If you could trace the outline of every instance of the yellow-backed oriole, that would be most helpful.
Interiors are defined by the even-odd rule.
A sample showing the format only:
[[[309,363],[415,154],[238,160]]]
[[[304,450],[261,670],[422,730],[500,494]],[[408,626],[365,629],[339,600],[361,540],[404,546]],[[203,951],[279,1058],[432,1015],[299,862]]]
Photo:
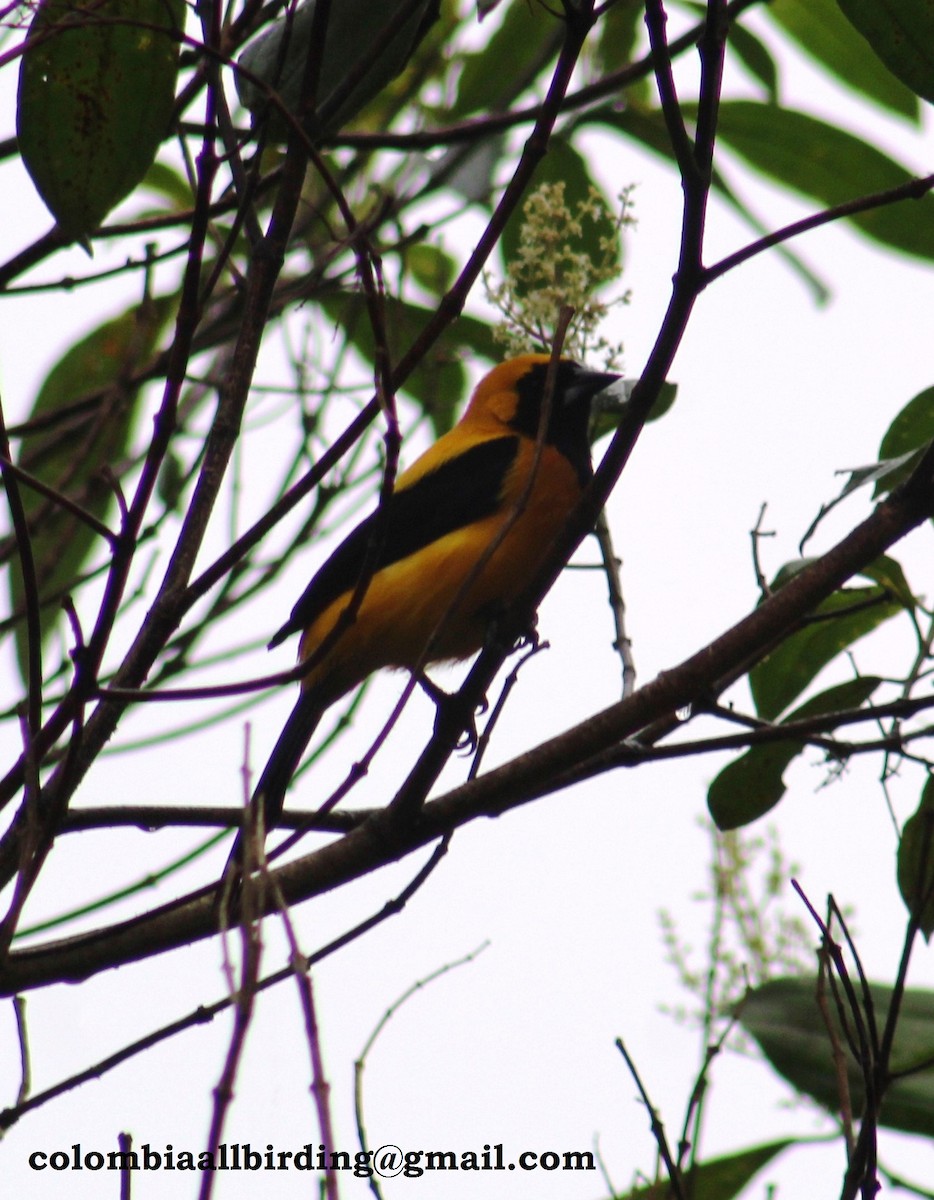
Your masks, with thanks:
[[[549,355],[527,354],[500,364],[479,383],[460,421],[401,473],[388,500],[349,534],[315,576],[270,644],[271,648],[300,631],[299,661],[309,663],[298,700],[255,787],[254,802],[263,806],[265,829],[273,828],[281,811],[285,792],[324,709],[380,668],[421,669],[425,664],[466,659],[481,648],[493,621],[530,584],[592,474],[588,429],[592,399],[619,377],[591,371],[567,359],[558,360],[548,395]],[[365,589],[353,616],[338,625],[363,580]],[[239,836],[230,861],[241,861]]]

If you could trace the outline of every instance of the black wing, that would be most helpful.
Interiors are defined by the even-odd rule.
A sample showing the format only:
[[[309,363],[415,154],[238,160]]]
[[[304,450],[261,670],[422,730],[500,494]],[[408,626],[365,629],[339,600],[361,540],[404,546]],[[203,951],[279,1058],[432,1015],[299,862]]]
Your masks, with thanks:
[[[368,516],[353,530],[318,571],[292,611],[290,618],[269,643],[271,649],[283,641],[292,633],[307,628],[337,598],[357,585],[374,537],[380,540],[373,566],[374,572],[401,560],[450,533],[490,516],[497,509],[504,479],[517,453],[519,439],[513,435],[484,441],[447,460],[403,490],[393,492],[382,511]]]

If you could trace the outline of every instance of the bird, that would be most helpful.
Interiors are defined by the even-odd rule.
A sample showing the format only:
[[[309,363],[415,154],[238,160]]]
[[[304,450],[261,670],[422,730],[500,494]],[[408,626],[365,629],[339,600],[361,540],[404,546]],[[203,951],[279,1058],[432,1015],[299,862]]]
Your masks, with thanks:
[[[403,669],[420,673],[425,665],[467,659],[482,648],[496,620],[533,580],[592,476],[589,430],[592,400],[621,378],[615,374],[590,370],[568,358],[556,359],[549,387],[550,354],[528,352],[499,364],[479,382],[460,420],[399,476],[388,498],[347,536],[319,569],[268,646],[273,649],[295,633],[300,634],[298,660],[308,665],[298,697],[255,787],[251,804],[262,809],[264,831],[272,830],[281,814],[287,789],[317,725],[326,709],[380,668]],[[224,875],[240,875],[244,851],[244,831],[239,832]]]

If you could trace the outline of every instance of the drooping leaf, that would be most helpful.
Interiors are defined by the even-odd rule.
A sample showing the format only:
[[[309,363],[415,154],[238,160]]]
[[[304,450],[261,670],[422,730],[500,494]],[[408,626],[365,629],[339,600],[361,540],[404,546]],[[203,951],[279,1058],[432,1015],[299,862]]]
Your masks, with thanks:
[[[916,916],[925,939],[929,940],[934,928],[934,776],[928,778],[922,793],[918,808],[905,824],[899,844],[897,859],[897,875],[899,890],[909,912]]]
[[[317,138],[342,128],[400,74],[438,15],[438,0],[426,0],[414,9],[403,0],[386,0],[378,5],[369,0],[345,0],[331,7],[320,62],[315,110],[308,132]],[[289,127],[270,103],[271,91],[294,116],[301,117],[302,89],[314,31],[316,0],[308,0],[261,32],[239,57],[236,87],[242,103],[253,115],[269,114],[268,134],[283,140]]]
[[[927,0],[838,0],[840,9],[892,74],[918,95],[934,103],[934,10]]]
[[[448,113],[448,119],[457,121],[478,112],[490,113],[510,102],[515,93],[516,80],[525,79],[529,86],[557,52],[562,38],[561,22],[544,6],[512,3],[505,9],[502,22],[477,51],[465,57],[454,102]]]
[[[672,164],[676,162],[664,117],[660,110],[634,103],[622,109],[606,106],[592,110],[579,120],[583,123],[605,125],[623,134]],[[744,202],[735,189],[730,186],[723,173],[715,168],[713,174],[713,188],[736,212],[759,237],[770,232]],[[826,303],[829,296],[828,288],[786,244],[774,248],[804,283],[818,304]]]
[[[105,522],[114,506],[114,492],[107,472],[116,471],[126,456],[138,408],[140,388],[130,382],[137,368],[150,356],[173,302],[166,299],[135,307],[100,326],[69,349],[53,367],[41,387],[29,418],[38,430],[24,438],[18,463],[48,486],[63,494],[98,519]],[[20,490],[29,526],[41,601],[40,624],[43,641],[60,617],[60,596],[73,587],[92,553],[103,548],[100,534],[75,514],[23,484]],[[21,614],[24,596],[19,571],[10,575],[13,612]],[[26,631],[23,622],[16,626],[17,654],[24,679],[26,672]]]
[[[767,97],[770,101],[778,101],[778,70],[774,59],[761,39],[755,36],[745,27],[737,23],[731,29],[729,37],[729,46],[752,76],[757,79],[765,90]]]
[[[452,71],[450,64],[450,44],[458,29],[460,19],[455,7],[446,0],[427,0],[421,25],[415,32],[415,41],[401,70],[351,117],[354,132],[380,134],[389,129],[396,117],[402,113],[412,113],[413,107],[422,105],[422,85],[430,78],[435,79],[446,97],[450,94],[449,75]],[[325,119],[332,120],[333,100],[324,108]],[[385,41],[376,39],[381,54],[385,49]],[[370,3],[367,8],[385,11],[385,5],[376,6]],[[372,84],[371,73],[367,70],[365,83]],[[348,118],[340,118],[341,128],[350,122]],[[341,10],[348,8],[347,0],[342,0]],[[337,11],[332,3],[331,13]]]
[[[841,1105],[838,1084],[831,1052],[831,1039],[817,1002],[817,980],[813,978],[786,978],[771,980],[749,993],[737,1011],[741,1025],[755,1038],[776,1071],[800,1091],[811,1096],[831,1112],[839,1112]],[[892,1050],[891,1071],[902,1076],[887,1086],[879,1117],[882,1126],[934,1137],[934,992],[908,988],[903,995]],[[839,1027],[832,1000],[829,1004],[838,1042],[846,1056],[849,1090],[854,1112],[859,1115],[863,1104],[862,1072]],[[893,996],[892,988],[872,983],[870,989],[877,1030],[883,1028]]]
[[[169,127],[178,67],[179,34],[184,24],[184,0],[42,0],[31,25],[20,72],[17,111],[17,133],[23,161],[39,192],[65,236],[85,243],[109,211],[134,189],[146,174]]]
[[[786,769],[805,747],[805,743],[793,740],[756,744],[720,771],[708,789],[707,802],[711,816],[719,829],[726,831],[744,826],[764,815],[777,805],[786,791],[783,775]],[[857,708],[869,698],[882,681],[877,676],[863,676],[832,687],[812,698],[791,713],[783,723],[804,720],[822,714],[847,711]]]
[[[690,1195],[693,1200],[734,1200],[759,1171],[786,1149],[795,1143],[794,1139],[784,1139],[748,1148],[739,1152],[696,1164],[690,1172]],[[671,1195],[668,1180],[661,1180],[659,1185],[638,1188],[615,1200],[668,1200]]]
[[[917,122],[919,118],[919,105],[913,92],[884,67],[865,40],[858,35],[841,11],[836,0],[772,0],[764,11],[797,43],[798,47],[848,86],[872,101],[893,112]],[[868,0],[875,8],[883,7],[878,0]]]
[[[779,184],[828,207],[906,185],[913,180],[914,174],[867,142],[842,129],[798,111],[752,101],[736,100],[724,102],[719,109],[718,139],[756,169]],[[883,244],[919,258],[934,259],[934,197],[929,193],[919,198],[879,206],[846,218],[864,234]]]
[[[718,829],[728,831],[748,825],[773,809],[783,797],[786,790],[783,775],[790,763],[803,750],[803,743],[796,741],[785,741],[755,746],[721,770],[709,787],[707,797],[708,810]]]
[[[823,601],[804,627],[790,636],[749,672],[751,690],[758,715],[767,720],[774,720],[794,701],[825,666],[860,638],[903,610],[883,586],[869,587],[848,587],[838,591]]]

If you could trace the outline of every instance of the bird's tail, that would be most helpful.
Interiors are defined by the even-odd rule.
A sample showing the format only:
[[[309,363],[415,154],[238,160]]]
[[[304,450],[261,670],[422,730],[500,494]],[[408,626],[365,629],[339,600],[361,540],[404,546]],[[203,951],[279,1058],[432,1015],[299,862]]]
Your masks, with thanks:
[[[288,718],[253,791],[251,807],[261,806],[263,818],[262,827],[267,834],[276,826],[284,806],[285,794],[324,710],[319,697],[310,691],[301,694]],[[234,889],[238,889],[245,855],[244,833],[241,829],[237,836],[224,871],[225,887],[229,875],[232,879]]]

